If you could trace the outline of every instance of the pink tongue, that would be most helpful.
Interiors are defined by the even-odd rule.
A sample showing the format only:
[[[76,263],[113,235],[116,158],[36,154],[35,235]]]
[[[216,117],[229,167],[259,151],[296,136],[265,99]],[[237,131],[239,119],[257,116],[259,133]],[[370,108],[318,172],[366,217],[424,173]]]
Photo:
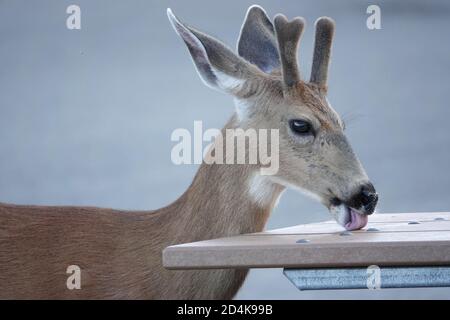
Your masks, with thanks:
[[[362,228],[366,226],[368,221],[368,216],[366,215],[362,215],[358,213],[352,209],[350,209],[351,220],[345,225],[345,229],[350,231],[353,230],[357,230]]]

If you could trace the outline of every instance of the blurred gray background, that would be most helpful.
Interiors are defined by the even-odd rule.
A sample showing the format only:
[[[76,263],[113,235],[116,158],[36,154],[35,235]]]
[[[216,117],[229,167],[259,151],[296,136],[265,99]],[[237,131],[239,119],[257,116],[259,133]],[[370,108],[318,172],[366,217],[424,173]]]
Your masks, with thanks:
[[[219,38],[234,48],[247,7],[256,1],[160,1],[42,0],[38,1],[0,0],[0,201],[22,204],[89,205],[129,209],[154,209],[165,205],[177,198],[188,187],[197,166],[175,166],[170,159],[170,133],[177,128],[192,129],[194,120],[204,120],[204,128],[221,127],[233,112],[232,98],[204,87],[197,76],[186,49],[167,21],[165,8],[170,7],[185,21]],[[379,212],[449,211],[450,115],[448,99],[450,90],[450,42],[448,36],[450,25],[450,3],[446,1],[322,1],[315,0],[281,1],[259,0],[271,17],[280,11],[291,18],[300,15],[306,18],[308,25],[301,44],[300,55],[303,74],[308,75],[311,63],[313,24],[318,16],[328,15],[336,20],[337,26],[330,76],[329,99],[348,124],[347,134],[380,194]],[[303,299],[445,298],[450,297],[449,289],[300,292],[284,278],[280,269],[253,270],[236,298],[286,298]],[[326,208],[293,191],[287,191],[271,217],[267,229],[329,219]],[[82,12],[82,30],[66,29],[66,7],[71,4],[80,5]],[[368,30],[366,9],[369,4],[379,4],[382,11],[382,30]]]

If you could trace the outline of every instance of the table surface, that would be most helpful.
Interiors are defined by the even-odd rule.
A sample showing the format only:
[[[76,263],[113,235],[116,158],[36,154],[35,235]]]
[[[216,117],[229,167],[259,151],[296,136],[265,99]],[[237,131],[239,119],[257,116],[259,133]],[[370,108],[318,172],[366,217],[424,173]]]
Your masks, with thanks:
[[[450,212],[431,212],[429,213],[407,213],[389,214],[377,213],[370,217],[368,225],[362,230],[347,232],[334,221],[308,224],[256,233],[170,246],[163,251],[163,265],[169,269],[251,268],[305,268],[356,267],[373,265],[386,266],[411,266],[450,265]]]

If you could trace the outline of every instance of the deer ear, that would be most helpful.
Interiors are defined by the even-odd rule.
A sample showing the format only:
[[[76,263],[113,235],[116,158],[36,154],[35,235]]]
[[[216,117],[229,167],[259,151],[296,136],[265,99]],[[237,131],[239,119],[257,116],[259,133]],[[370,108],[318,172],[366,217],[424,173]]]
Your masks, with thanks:
[[[180,22],[178,18],[173,15],[172,11],[168,8],[167,12],[169,20],[177,33],[183,40],[187,46],[200,77],[207,86],[237,95],[243,94],[242,92],[245,82],[255,76],[255,69],[246,61],[234,53],[219,41]]]
[[[263,8],[257,5],[253,5],[248,10],[243,24],[238,42],[238,51],[239,55],[251,63],[259,67],[263,71],[267,73],[280,68],[280,60],[278,50],[278,48],[273,25]]]

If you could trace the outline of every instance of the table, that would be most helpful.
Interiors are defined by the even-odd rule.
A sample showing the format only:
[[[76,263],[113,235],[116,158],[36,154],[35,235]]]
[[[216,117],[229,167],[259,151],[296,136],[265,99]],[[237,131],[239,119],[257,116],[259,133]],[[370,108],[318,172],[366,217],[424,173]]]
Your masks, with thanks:
[[[182,270],[192,269],[233,268],[283,268],[285,276],[301,290],[370,288],[433,287],[450,286],[450,212],[425,212],[423,213],[377,213],[370,217],[368,226],[361,230],[349,232],[345,230],[334,221],[307,224],[262,232],[176,245],[168,247],[163,251],[163,264],[165,268]]]

